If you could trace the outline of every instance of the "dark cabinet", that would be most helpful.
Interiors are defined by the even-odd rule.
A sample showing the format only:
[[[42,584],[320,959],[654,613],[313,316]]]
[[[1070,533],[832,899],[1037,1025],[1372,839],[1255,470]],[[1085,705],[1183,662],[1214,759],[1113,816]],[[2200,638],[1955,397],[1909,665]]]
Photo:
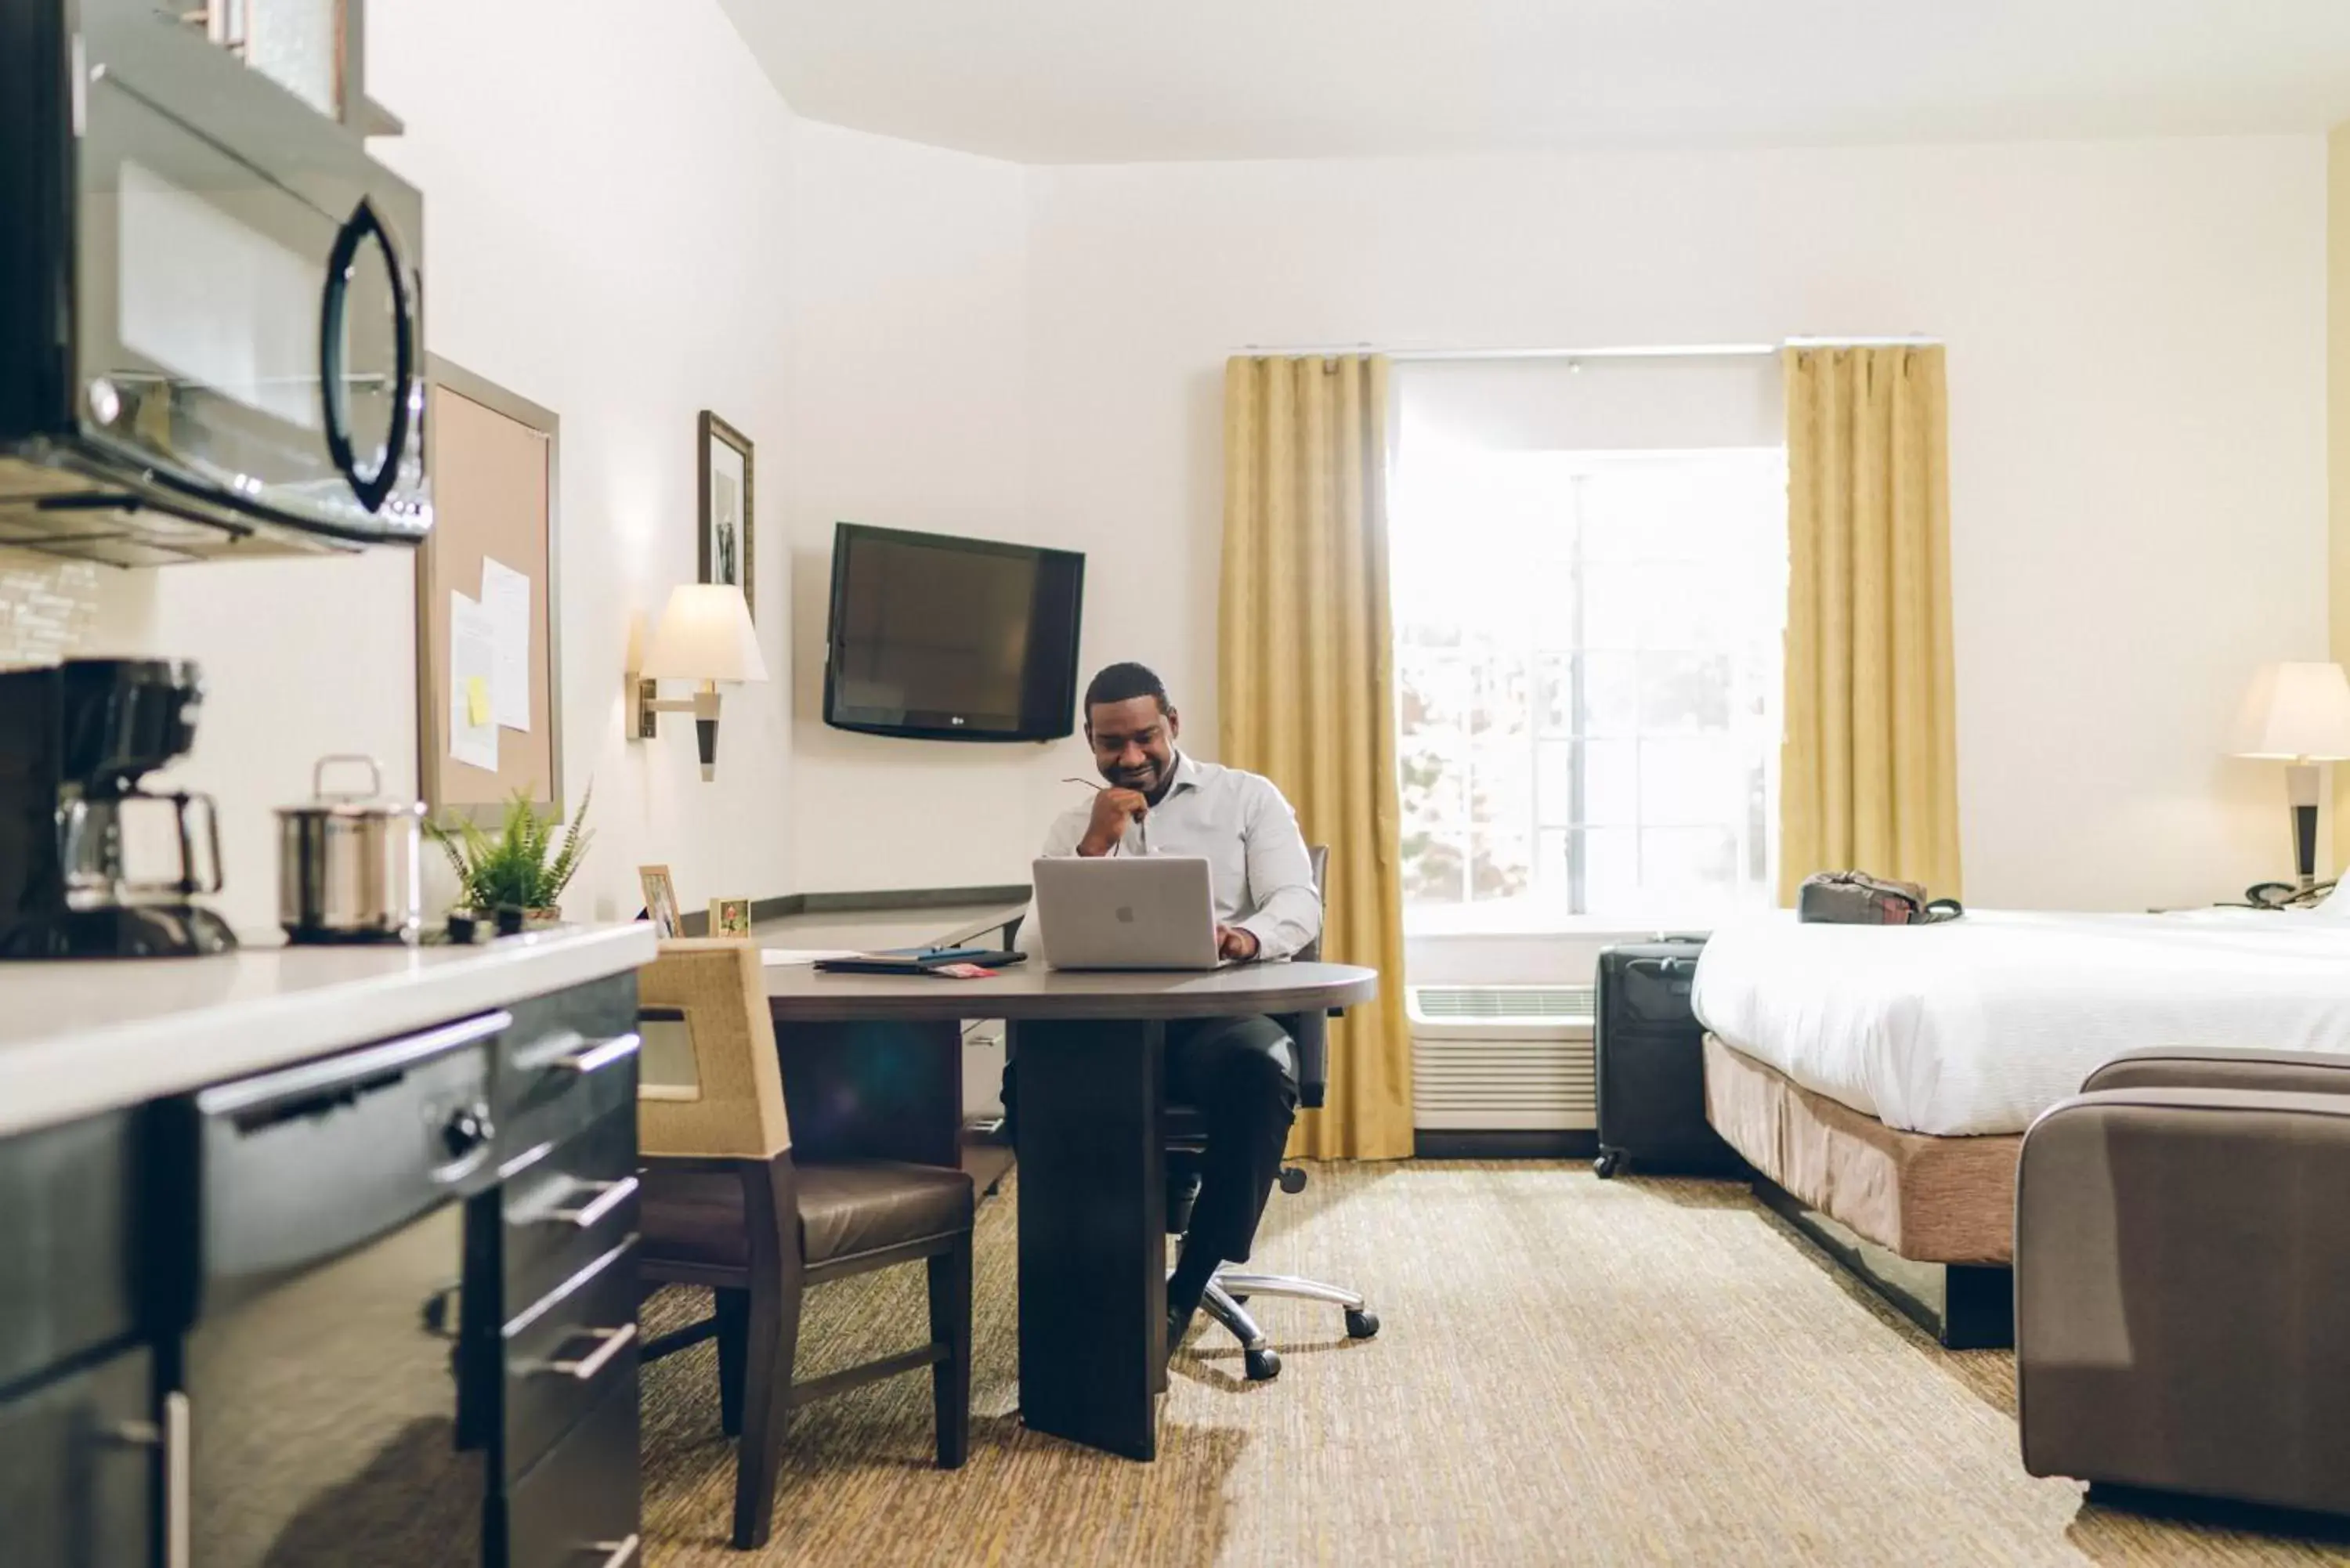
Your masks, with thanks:
[[[139,1286],[132,1274],[140,1255],[132,1244],[142,1150],[139,1113],[121,1110],[0,1140],[0,1390],[16,1386],[52,1366],[133,1338],[139,1329]]]
[[[638,1558],[635,979],[626,973],[190,1096],[0,1138],[0,1568],[160,1568],[186,1560],[349,1564],[625,1565]]]
[[[503,1503],[505,1528],[499,1532],[508,1546],[504,1568],[628,1568],[639,1560],[640,1541],[638,1467],[639,1399],[632,1378],[625,1386],[614,1386],[521,1481],[510,1489]]]
[[[82,1370],[57,1376],[0,1401],[0,1561],[30,1568],[141,1568],[151,1561],[156,1532],[155,1501],[163,1461],[156,1428],[150,1418],[153,1397],[151,1356],[143,1349],[131,1349]]]
[[[500,1287],[501,1400],[499,1486],[493,1498],[486,1560],[492,1568],[620,1568],[639,1557],[636,1099],[638,1053],[635,977],[626,976],[515,1005],[500,1054],[501,1191],[492,1228]]]
[[[0,1140],[0,1562],[26,1568],[142,1568],[154,1550],[156,1500],[161,1469],[151,1356],[140,1340],[141,1314],[135,1238],[144,1145],[140,1113],[123,1110]]]

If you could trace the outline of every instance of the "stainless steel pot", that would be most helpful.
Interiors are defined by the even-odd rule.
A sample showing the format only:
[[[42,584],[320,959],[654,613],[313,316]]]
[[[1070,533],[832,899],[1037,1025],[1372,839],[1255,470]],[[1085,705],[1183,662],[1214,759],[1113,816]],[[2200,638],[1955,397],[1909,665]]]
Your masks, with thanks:
[[[425,807],[421,803],[382,800],[380,766],[373,757],[342,753],[321,758],[313,771],[313,801],[278,809],[280,849],[280,920],[290,940],[296,942],[414,941],[421,929],[421,842]],[[340,763],[365,766],[371,781],[367,793],[328,791],[325,781],[328,768]]]

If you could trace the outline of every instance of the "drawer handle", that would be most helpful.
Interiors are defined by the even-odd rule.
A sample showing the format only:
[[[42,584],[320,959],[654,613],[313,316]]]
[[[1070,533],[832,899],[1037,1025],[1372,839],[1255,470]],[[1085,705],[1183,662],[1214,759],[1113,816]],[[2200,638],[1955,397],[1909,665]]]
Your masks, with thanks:
[[[632,1032],[616,1036],[585,1050],[554,1057],[550,1066],[584,1076],[633,1055],[639,1051],[641,1043],[639,1034]]]
[[[581,1184],[598,1192],[598,1196],[578,1209],[555,1209],[542,1217],[545,1222],[567,1224],[584,1231],[592,1228],[639,1190],[639,1179],[632,1176],[618,1179]]]
[[[640,1544],[639,1534],[632,1532],[617,1542],[598,1542],[592,1543],[589,1550],[607,1552],[598,1568],[621,1568],[636,1559]]]
[[[542,1370],[566,1376],[583,1383],[590,1381],[624,1348],[637,1339],[638,1326],[634,1322],[618,1327],[582,1329],[580,1333],[602,1340],[598,1348],[582,1359],[545,1362]]]

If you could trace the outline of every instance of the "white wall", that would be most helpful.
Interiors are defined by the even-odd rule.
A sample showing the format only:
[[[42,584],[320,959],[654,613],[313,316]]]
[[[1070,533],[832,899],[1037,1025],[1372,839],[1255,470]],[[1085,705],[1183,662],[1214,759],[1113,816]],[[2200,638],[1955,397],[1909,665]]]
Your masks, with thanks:
[[[795,389],[793,403],[794,798],[795,888],[830,890],[1021,883],[1047,821],[1072,791],[1054,780],[1091,767],[1080,741],[1047,745],[911,741],[837,732],[822,724],[822,672],[833,529],[837,521],[1080,547],[1097,536],[1087,519],[1044,524],[1026,504],[1028,306],[1024,171],[1012,164],[805,121],[797,128],[795,232],[806,237],[795,279]],[[1087,655],[1103,641],[1101,560],[1087,584]]]
[[[679,0],[650,25],[644,7],[610,0],[404,0],[370,8],[371,93],[406,121],[406,134],[374,150],[426,193],[427,346],[560,415],[562,709],[567,775],[574,790],[593,777],[598,840],[564,906],[574,916],[624,919],[637,909],[635,866],[665,860],[690,908],[715,893],[765,895],[791,887],[785,528],[795,446],[788,428],[794,234],[788,194],[792,117],[712,0]],[[271,807],[303,796],[317,753],[358,750],[382,757],[401,791],[415,786],[412,560],[406,553],[110,575],[86,651],[154,651],[198,658],[212,684],[195,753],[179,777],[220,796],[228,844],[226,912],[241,927],[267,929],[276,917]],[[620,698],[633,617],[658,613],[671,586],[694,575],[695,420],[707,406],[758,443],[756,598],[774,684],[736,689],[724,699],[717,782],[699,782],[691,726],[674,720],[652,744],[624,742]]]
[[[2218,897],[2282,863],[2273,771],[2219,755],[2230,711],[2255,663],[2324,645],[2324,151],[2318,139],[1034,170],[793,119],[711,0],[666,8],[657,29],[615,0],[482,5],[410,0],[374,8],[373,88],[410,128],[380,152],[427,192],[431,347],[562,414],[566,769],[597,783],[598,842],[567,907],[588,916],[632,912],[637,863],[667,860],[684,895],[1017,881],[1083,747],[954,746],[846,735],[820,724],[820,657],[830,530],[836,519],[1006,537],[1089,552],[1084,663],[1139,657],[1170,679],[1194,748],[1213,754],[1221,360],[1241,344],[1637,345],[1922,331],[1950,342],[1964,826],[1970,898],[1987,904],[2130,907]],[[413,785],[410,561],[385,555],[109,576],[88,649],[186,653],[206,663],[214,692],[185,783],[222,795],[231,837],[232,917],[265,927],[275,912],[269,807],[302,794],[316,753],[367,749]],[[632,623],[692,572],[693,414],[709,406],[759,442],[761,630],[777,680],[728,695],[718,782],[700,784],[684,725],[648,747],[621,740],[620,682]]]
[[[2221,898],[2287,863],[2275,771],[2220,756],[2235,701],[2262,659],[2322,657],[2325,644],[2324,143],[2315,137],[1872,150],[1035,169],[1029,173],[1031,505],[1036,531],[1091,550],[1087,652],[1150,659],[1172,683],[1203,752],[1212,739],[1222,359],[1243,345],[1577,347],[1769,341],[1790,336],[1934,334],[1949,343],[1962,826],[1969,898],[1986,906],[2124,908]]]

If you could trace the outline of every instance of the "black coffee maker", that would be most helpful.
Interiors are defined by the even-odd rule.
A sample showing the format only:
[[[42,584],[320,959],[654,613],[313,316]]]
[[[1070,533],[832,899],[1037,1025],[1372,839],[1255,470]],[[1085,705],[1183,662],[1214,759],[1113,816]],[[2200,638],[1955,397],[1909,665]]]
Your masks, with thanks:
[[[203,689],[196,665],[185,659],[74,659],[55,667],[0,672],[0,960],[183,956],[227,951],[237,944],[223,918],[192,899],[221,888],[217,816],[210,796],[141,792],[139,779],[190,750]]]

